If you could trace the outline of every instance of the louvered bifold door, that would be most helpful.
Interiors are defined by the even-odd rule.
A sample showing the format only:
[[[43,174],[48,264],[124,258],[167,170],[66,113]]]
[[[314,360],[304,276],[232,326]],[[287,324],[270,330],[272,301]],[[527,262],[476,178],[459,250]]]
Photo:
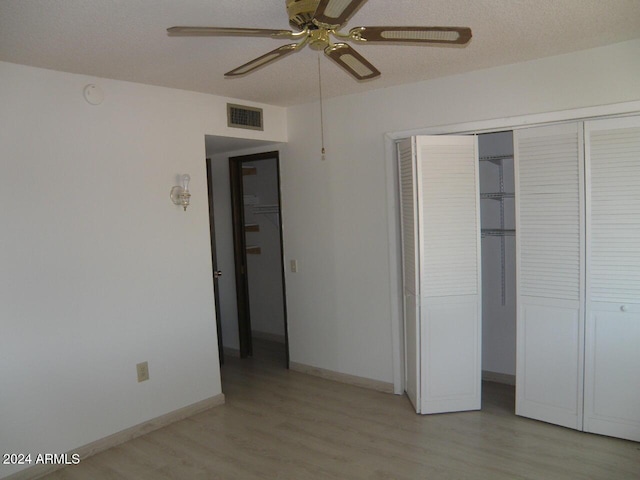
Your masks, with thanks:
[[[419,296],[418,234],[417,189],[416,167],[414,151],[414,140],[410,138],[398,142],[397,147],[398,169],[400,189],[401,232],[403,282],[403,306],[405,365],[405,390],[417,413],[420,413],[420,351]]]
[[[640,441],[640,117],[585,122],[585,135],[587,184],[587,305],[585,355],[585,398],[584,427],[586,431]]]
[[[421,413],[435,413],[479,409],[481,402],[481,319],[479,197],[477,136],[418,136],[416,140],[419,218],[420,283]]]
[[[574,123],[514,131],[516,194],[517,316],[517,349],[516,414],[576,429],[582,429],[584,309],[584,240],[583,149],[582,124]]]

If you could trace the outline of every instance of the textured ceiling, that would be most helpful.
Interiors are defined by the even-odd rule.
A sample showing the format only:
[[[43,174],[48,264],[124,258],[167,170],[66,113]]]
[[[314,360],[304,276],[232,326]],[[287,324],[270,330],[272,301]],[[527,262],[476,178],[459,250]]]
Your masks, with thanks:
[[[224,79],[224,73],[289,41],[266,38],[216,37],[168,37],[165,28],[177,25],[251,27],[289,29],[284,0],[0,0],[0,60],[70,72],[196,91],[285,106],[311,101],[318,98],[318,53],[307,48],[242,78]],[[393,45],[354,45],[383,73],[379,79],[358,83],[327,58],[321,58],[323,94],[327,97],[353,93],[549,56],[640,38],[640,0],[396,0],[369,0],[350,20],[348,28],[361,25],[443,25],[472,27],[474,37],[466,48]]]

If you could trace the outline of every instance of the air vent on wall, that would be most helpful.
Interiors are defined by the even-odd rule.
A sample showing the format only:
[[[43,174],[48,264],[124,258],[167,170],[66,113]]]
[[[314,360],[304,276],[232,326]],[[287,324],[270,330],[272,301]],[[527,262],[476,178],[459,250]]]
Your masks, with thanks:
[[[245,106],[232,104],[227,104],[228,124],[229,127],[257,130],[263,130],[263,110],[259,108]]]

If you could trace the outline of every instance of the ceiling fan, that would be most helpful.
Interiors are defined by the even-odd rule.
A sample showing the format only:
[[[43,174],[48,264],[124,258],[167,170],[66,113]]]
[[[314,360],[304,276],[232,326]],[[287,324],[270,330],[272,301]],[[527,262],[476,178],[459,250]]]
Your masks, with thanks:
[[[368,80],[379,76],[380,72],[360,54],[348,44],[341,41],[335,44],[331,40],[332,36],[340,40],[364,43],[399,43],[462,45],[468,43],[472,35],[470,27],[413,27],[369,26],[352,28],[347,34],[339,31],[366,0],[286,0],[286,6],[289,17],[289,23],[298,31],[272,29],[176,26],[167,29],[169,35],[184,36],[251,36],[298,40],[299,42],[282,46],[226,73],[225,77],[234,77],[248,74],[285,56],[298,51],[307,45],[314,50],[322,51],[357,80]]]

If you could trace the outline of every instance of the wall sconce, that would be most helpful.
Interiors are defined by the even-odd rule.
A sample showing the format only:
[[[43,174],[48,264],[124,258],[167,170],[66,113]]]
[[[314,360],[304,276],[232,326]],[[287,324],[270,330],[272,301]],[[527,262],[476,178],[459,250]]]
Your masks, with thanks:
[[[190,180],[190,175],[186,174],[182,176],[182,186],[174,186],[171,190],[170,197],[174,204],[183,206],[185,212],[190,203],[190,199],[191,195],[189,192],[188,188]]]

